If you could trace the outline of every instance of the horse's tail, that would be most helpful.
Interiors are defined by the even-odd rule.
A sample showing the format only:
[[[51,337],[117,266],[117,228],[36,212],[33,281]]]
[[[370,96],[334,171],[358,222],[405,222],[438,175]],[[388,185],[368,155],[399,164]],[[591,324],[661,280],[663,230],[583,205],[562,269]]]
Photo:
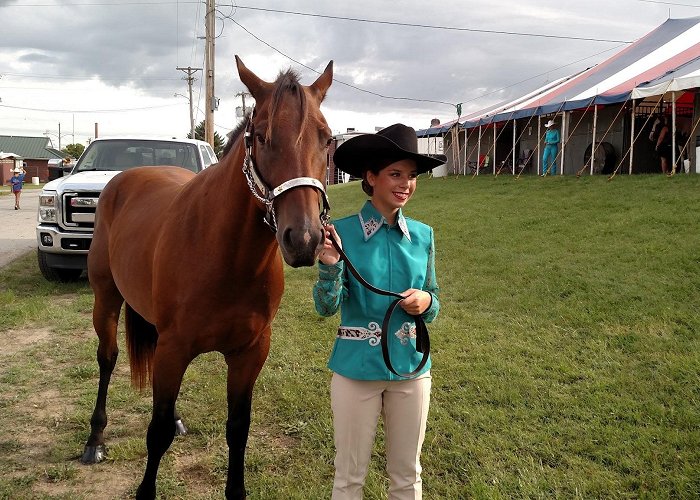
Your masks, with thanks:
[[[129,304],[125,304],[125,319],[126,341],[129,357],[131,372],[131,381],[132,385],[140,390],[151,384],[153,367],[152,363],[157,342],[158,334],[155,326],[147,321],[132,308]]]

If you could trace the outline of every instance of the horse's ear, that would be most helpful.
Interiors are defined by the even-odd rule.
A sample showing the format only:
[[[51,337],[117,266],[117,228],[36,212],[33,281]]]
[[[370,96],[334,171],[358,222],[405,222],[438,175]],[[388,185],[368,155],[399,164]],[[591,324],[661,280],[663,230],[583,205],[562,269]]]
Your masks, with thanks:
[[[262,98],[262,94],[266,88],[270,84],[261,79],[245,66],[241,59],[235,54],[235,58],[239,75],[242,82],[248,89],[256,100]]]
[[[323,101],[328,90],[333,80],[333,61],[331,60],[324,71],[319,77],[310,87],[317,92],[320,99],[318,100]]]

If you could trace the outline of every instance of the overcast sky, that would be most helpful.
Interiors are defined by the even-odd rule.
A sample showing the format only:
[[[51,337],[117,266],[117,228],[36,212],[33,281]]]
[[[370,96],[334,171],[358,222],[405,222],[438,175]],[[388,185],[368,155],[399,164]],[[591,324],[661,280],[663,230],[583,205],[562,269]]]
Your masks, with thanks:
[[[700,16],[700,1],[601,0],[573,1],[525,0],[473,1],[377,1],[325,2],[305,0],[217,0],[216,91],[221,103],[215,115],[215,130],[223,136],[236,125],[235,107],[242,105],[236,94],[244,90],[236,72],[234,54],[238,54],[252,71],[271,82],[279,71],[291,67],[301,74],[303,84],[310,84],[319,74],[297,63],[321,72],[331,58],[335,63],[335,79],[322,109],[335,134],[352,127],[365,132],[400,121],[419,129],[429,126],[431,117],[446,121],[457,117],[454,105],[427,101],[463,104],[463,115],[535,89],[549,81],[595,65],[664,22],[668,18]],[[151,135],[183,138],[189,131],[187,85],[177,67],[204,67],[204,1],[187,0],[0,0],[0,135],[49,136],[56,143],[60,122],[63,146],[74,141],[86,144],[94,135],[97,122],[100,136]],[[197,123],[203,119],[204,93],[202,72],[197,72],[194,90]],[[402,24],[371,23],[367,20]],[[516,32],[529,36],[494,32]]]

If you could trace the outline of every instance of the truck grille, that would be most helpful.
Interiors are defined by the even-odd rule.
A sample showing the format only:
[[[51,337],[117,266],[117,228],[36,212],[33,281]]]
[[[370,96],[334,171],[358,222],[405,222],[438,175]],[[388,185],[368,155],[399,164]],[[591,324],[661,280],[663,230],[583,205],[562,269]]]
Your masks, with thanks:
[[[88,238],[61,238],[61,247],[65,250],[89,250],[90,244],[92,240]]]
[[[100,192],[70,192],[63,194],[63,223],[69,228],[94,229],[95,213]]]

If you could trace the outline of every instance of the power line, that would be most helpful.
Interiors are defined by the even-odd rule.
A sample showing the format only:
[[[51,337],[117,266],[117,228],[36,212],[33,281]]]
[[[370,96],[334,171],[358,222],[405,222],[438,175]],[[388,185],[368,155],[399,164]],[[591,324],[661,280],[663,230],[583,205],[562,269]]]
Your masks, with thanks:
[[[678,6],[694,8],[700,8],[700,5],[687,4],[683,3],[672,2],[655,0],[637,0],[637,1],[645,3],[659,4],[675,6]]]
[[[178,1],[172,0],[162,0],[149,2],[145,1],[130,1],[114,0],[116,1],[88,2],[43,3],[31,3],[6,5],[5,8],[12,7],[69,7],[114,6],[118,6],[151,5],[158,6],[166,4],[197,4],[201,2],[194,0],[182,0]]]
[[[611,43],[623,43],[628,44],[633,42],[626,40],[604,39],[596,38],[546,34],[542,33],[520,32],[459,27],[436,25],[421,24],[392,21],[387,21],[352,17],[336,16],[295,11],[246,6],[235,4],[220,4],[220,6],[229,6],[241,9],[300,16],[367,23],[419,28],[480,33],[532,37],[540,37],[544,38],[583,41],[589,41]]]
[[[564,40],[587,41],[607,43],[632,43],[632,41],[626,40],[558,35],[542,33],[509,31],[426,24],[391,21],[342,16],[338,16],[323,14],[248,6],[233,4],[221,4],[219,5],[240,9],[280,14],[337,20],[407,27],[441,30],[529,37],[535,37]],[[139,1],[118,1],[89,2],[83,3],[72,2],[53,4],[36,3],[30,4],[16,4],[9,7],[52,7],[75,6],[120,6],[149,5],[157,6],[168,4],[198,4],[202,2],[182,0],[178,2],[171,0],[165,0],[149,2]],[[662,3],[672,5],[695,7],[700,6],[677,3],[647,0],[638,0],[653,3]]]
[[[173,104],[150,106],[134,108],[110,109],[98,110],[100,109],[92,110],[79,110],[57,109],[47,109],[23,107],[0,104],[0,107],[10,109],[29,111],[61,113],[73,113],[77,114],[88,113],[111,113],[126,112],[146,110],[163,108],[176,106],[180,104]]]
[[[436,100],[391,96],[384,95],[379,93],[367,90],[337,79],[333,77],[333,81],[359,91],[387,99],[412,101],[415,102],[424,102],[429,103],[442,104],[456,107],[456,104],[448,102]],[[227,16],[225,16],[251,36],[288,59],[299,65],[320,75],[321,72],[304,64],[288,55],[283,52],[251,32],[237,21]]]
[[[2,72],[1,75],[6,76],[12,76],[45,79],[72,80],[78,80],[83,81],[90,78],[82,76],[66,76],[42,74],[33,73],[33,74]],[[180,79],[174,78],[139,78],[137,79],[125,77],[108,77],[110,78],[100,77],[99,80],[103,82],[120,81],[124,80],[131,81],[177,81]]]
[[[501,88],[488,92],[467,100],[463,101],[463,103],[469,102],[480,99],[489,95],[500,92],[507,89],[521,84],[559,70],[572,65],[577,64],[591,58],[596,57],[602,54],[620,48],[626,44],[622,44],[615,47],[611,48],[566,64],[553,69],[528,78]]]
[[[617,46],[569,63],[501,88],[483,94],[459,103],[470,102],[524,83],[528,81],[578,63],[624,46],[626,42]],[[457,107],[457,103],[453,103],[437,100],[421,99],[402,97],[388,96],[364,89],[337,79],[333,77],[333,81],[359,91],[387,99],[402,100],[417,102],[423,102],[441,104]],[[254,34],[228,15],[224,17],[230,20],[254,38],[291,61],[320,75],[321,72],[304,64],[288,55]]]

